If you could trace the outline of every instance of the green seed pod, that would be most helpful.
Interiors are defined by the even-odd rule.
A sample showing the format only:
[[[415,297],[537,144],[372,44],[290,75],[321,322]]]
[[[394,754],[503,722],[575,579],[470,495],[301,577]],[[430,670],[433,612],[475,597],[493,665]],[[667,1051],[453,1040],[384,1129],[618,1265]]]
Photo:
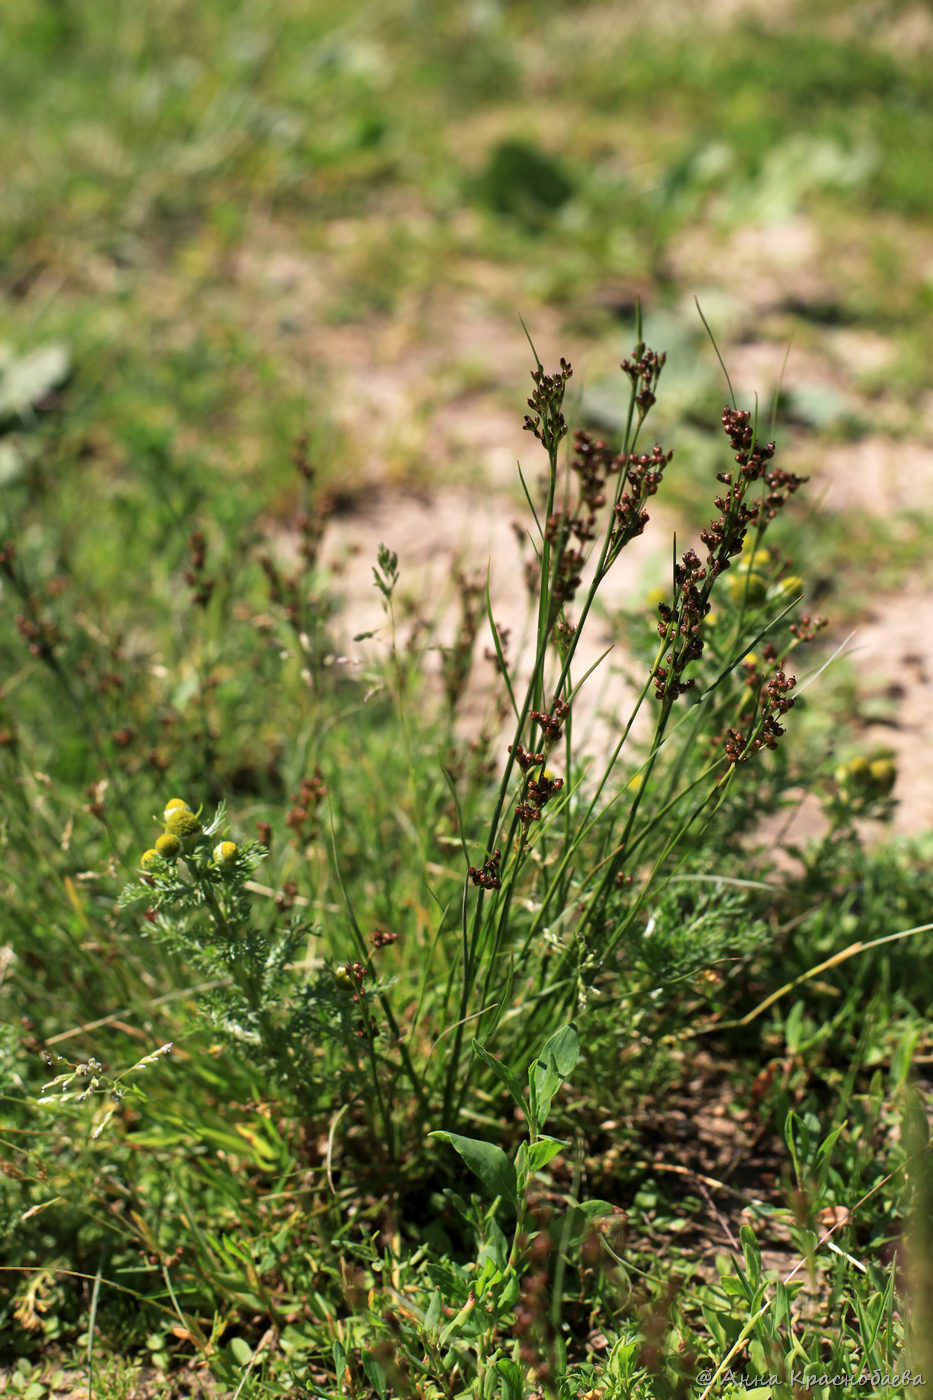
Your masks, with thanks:
[[[163,820],[167,823],[173,811],[178,810],[190,811],[189,803],[179,798],[172,798],[166,804],[163,815]]]
[[[202,829],[200,823],[189,809],[174,808],[166,821],[166,833],[178,838],[185,849],[189,850],[196,844]]]
[[[154,858],[158,857],[160,853],[155,848],[151,848],[144,852],[140,860],[140,866],[144,869],[148,869],[152,863]]]
[[[216,863],[220,865],[230,865],[235,861],[238,854],[238,846],[232,841],[226,840],[215,846],[213,853],[213,857]]]
[[[353,976],[348,967],[344,967],[338,968],[335,974],[335,979],[340,990],[345,991],[356,991],[356,981]]]
[[[181,854],[182,844],[177,835],[163,832],[156,840],[155,849],[166,861],[173,861]]]

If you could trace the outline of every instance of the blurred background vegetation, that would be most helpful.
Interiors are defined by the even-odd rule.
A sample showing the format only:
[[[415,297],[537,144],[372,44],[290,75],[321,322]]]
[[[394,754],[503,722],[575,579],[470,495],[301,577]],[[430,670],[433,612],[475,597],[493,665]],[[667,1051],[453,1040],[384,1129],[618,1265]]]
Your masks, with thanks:
[[[309,538],[298,512],[362,518],[378,493],[396,503],[459,483],[511,502],[530,358],[520,316],[548,367],[563,352],[579,367],[579,413],[608,434],[620,425],[616,362],[629,350],[639,302],[649,343],[669,353],[654,431],[678,450],[665,507],[706,523],[726,385],[693,300],[699,299],[743,402],[772,403],[783,466],[814,478],[781,525],[815,603],[837,630],[885,593],[928,591],[933,492],[932,20],[927,6],[903,0],[619,3],[242,0],[240,4],[6,0],[0,45],[0,539],[15,543],[20,592],[6,579],[0,623],[4,933],[20,959],[8,976],[10,1081],[20,1091],[19,1016],[39,1043],[126,1008],[149,1006],[144,1032],[111,1027],[81,1046],[121,1062],[175,1035],[191,1007],[154,948],[130,957],[112,905],[167,795],[226,796],[241,820],[273,826],[272,887],[295,879],[332,913],[341,899],[311,814],[299,834],[285,815],[328,744],[330,795],[347,883],[375,922],[409,918],[424,937],[433,925],[413,869],[421,852],[390,796],[407,790],[411,771],[383,732],[386,711],[336,675],[309,701],[293,633],[305,628],[320,659],[334,591],[311,570],[314,598],[299,617],[274,616],[258,553]],[[207,1164],[218,1147],[267,1177],[294,1148],[246,1108],[264,1088],[193,1037],[181,1068],[160,1067],[159,1111],[106,1159],[24,1116],[15,1130],[30,1229],[11,1173],[2,1185],[27,1267],[63,1260],[95,1275],[108,1231],[131,1210],[117,1176],[159,1201],[166,1250],[177,1213],[165,1170],[191,1142],[190,1210],[237,1225],[241,1185]],[[761,1032],[764,1057],[803,1047],[763,1119],[804,1101],[821,1074],[834,1094],[860,1035],[900,1093],[911,1051],[926,1048],[924,962],[910,949],[861,965],[832,1022],[810,1004]],[[850,846],[802,878],[769,965],[723,995],[754,1000],[853,936],[877,936],[923,918],[928,885],[887,857],[867,872]],[[900,669],[866,696],[851,669],[810,714],[813,751],[829,762],[844,724],[892,721],[892,685],[921,679]],[[89,1296],[68,1296],[51,1274],[38,1289],[48,1339],[78,1326]],[[213,594],[204,610],[190,601],[191,530],[203,530]],[[668,1064],[628,1071],[632,1099],[668,1084]],[[307,433],[312,485],[293,470],[295,442]],[[424,811],[443,812],[449,794],[436,772]],[[139,1237],[114,1256],[131,1277]],[[907,777],[924,775],[917,737]],[[45,1209],[49,1159],[58,1203]],[[257,1204],[254,1232],[273,1229]]]

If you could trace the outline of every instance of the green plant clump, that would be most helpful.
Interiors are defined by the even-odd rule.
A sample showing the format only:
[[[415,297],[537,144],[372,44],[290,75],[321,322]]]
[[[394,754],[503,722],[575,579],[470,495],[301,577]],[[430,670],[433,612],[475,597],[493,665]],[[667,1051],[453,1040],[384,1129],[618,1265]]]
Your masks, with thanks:
[[[23,609],[10,644],[27,648],[21,685],[47,687],[59,716],[54,739],[20,702],[0,752],[9,780],[3,831],[10,938],[1,973],[30,1015],[1,1041],[10,1168],[0,1190],[7,1267],[0,1279],[0,1325],[24,1355],[83,1348],[93,1383],[122,1351],[165,1383],[197,1364],[235,1393],[444,1398],[667,1397],[769,1375],[769,1394],[830,1393],[833,1375],[919,1375],[925,1363],[923,1293],[904,1305],[888,1245],[906,1218],[922,1250],[930,1199],[922,1099],[908,1079],[930,988],[906,941],[923,930],[923,892],[895,861],[871,877],[855,820],[890,813],[897,766],[880,751],[806,771],[787,732],[805,685],[792,670],[823,624],[800,606],[807,585],[765,538],[801,487],[752,412],[727,405],[711,515],[691,546],[675,548],[668,587],[617,619],[638,688],[596,752],[578,737],[596,666],[580,661],[609,572],[646,526],[675,454],[644,437],[666,365],[638,328],[617,441],[568,425],[569,362],[548,373],[536,356],[525,424],[546,466],[540,495],[525,485],[530,650],[514,656],[483,583],[460,574],[455,638],[402,603],[404,560],[383,544],[373,572],[385,619],[363,677],[345,674],[314,514],[302,517],[301,572],[285,577],[267,544],[225,558],[200,530],[189,537],[176,679],[162,660],[131,667],[123,637],[99,638],[76,607],[56,615],[38,582],[45,548],[7,543],[0,554],[3,585]],[[829,831],[801,877],[777,872],[777,845],[754,834],[803,785],[822,798]],[[752,1138],[765,1163],[752,1193],[720,1181],[705,1120],[719,1122],[737,1156]],[[865,985],[831,979],[894,940],[906,976]],[[485,631],[496,680],[481,729],[469,717],[477,640]],[[713,1279],[683,1234],[697,1216],[722,1223],[726,1241]],[[765,1267],[761,1239],[783,1241],[787,1267]],[[184,798],[156,799],[167,766]]]

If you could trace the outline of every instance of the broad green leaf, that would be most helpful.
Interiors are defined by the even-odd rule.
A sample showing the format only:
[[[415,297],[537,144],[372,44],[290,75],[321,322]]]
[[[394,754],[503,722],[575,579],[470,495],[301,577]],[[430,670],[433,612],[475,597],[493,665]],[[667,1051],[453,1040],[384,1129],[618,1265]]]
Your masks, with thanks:
[[[442,1130],[434,1130],[429,1136],[449,1143],[461,1156],[468,1166],[479,1178],[489,1192],[513,1205],[517,1204],[517,1191],[515,1169],[505,1152],[497,1145]]]
[[[495,1362],[495,1369],[502,1378],[502,1385],[500,1393],[503,1400],[523,1400],[525,1391],[523,1373],[518,1364],[509,1358],[501,1358]]]
[[[528,1158],[529,1169],[532,1173],[540,1170],[565,1148],[570,1145],[569,1140],[560,1140],[549,1137],[543,1137],[529,1145]]]
[[[487,1254],[482,1254],[480,1258],[481,1266],[474,1279],[473,1290],[478,1298],[482,1299],[490,1288],[495,1286],[502,1279],[502,1271],[497,1265],[494,1259]]]
[[[748,1224],[742,1224],[740,1231],[740,1238],[748,1276],[752,1286],[757,1286],[761,1276],[761,1254],[754,1233]]]
[[[566,1247],[571,1250],[576,1249],[591,1230],[595,1221],[612,1218],[616,1214],[617,1208],[605,1200],[593,1199],[572,1207],[568,1213],[569,1222],[569,1234],[566,1241]]]
[[[492,1071],[503,1085],[509,1092],[524,1114],[527,1106],[524,1099],[520,1082],[511,1070],[499,1059],[488,1052],[475,1038],[471,1041],[473,1050]]]
[[[486,1223],[486,1237],[478,1255],[478,1260],[482,1261],[487,1258],[492,1259],[498,1269],[504,1270],[509,1254],[509,1242],[504,1232],[496,1220],[492,1219]]]
[[[510,1310],[518,1300],[521,1282],[517,1274],[512,1272],[505,1279],[497,1300],[497,1306],[501,1316]]]
[[[247,1365],[252,1358],[253,1352],[248,1342],[243,1337],[233,1337],[228,1344],[228,1348],[232,1357],[238,1365],[243,1366]]]
[[[425,1270],[432,1283],[442,1292],[441,1303],[445,1297],[448,1302],[462,1303],[468,1296],[471,1282],[468,1275],[461,1269],[430,1262],[425,1264]]]
[[[423,1327],[426,1332],[435,1332],[442,1315],[442,1301],[440,1289],[435,1288],[424,1316]]]
[[[561,1083],[561,1077],[555,1068],[544,1064],[535,1060],[529,1069],[530,1115],[535,1128],[541,1130],[549,1114],[553,1097]]]
[[[367,1379],[381,1400],[385,1397],[387,1390],[387,1382],[385,1374],[378,1362],[364,1349],[361,1353],[361,1364]]]
[[[539,1059],[544,1063],[554,1068],[562,1079],[566,1079],[572,1072],[578,1060],[580,1047],[579,1035],[575,1025],[571,1023],[558,1030],[549,1038],[540,1054]]]

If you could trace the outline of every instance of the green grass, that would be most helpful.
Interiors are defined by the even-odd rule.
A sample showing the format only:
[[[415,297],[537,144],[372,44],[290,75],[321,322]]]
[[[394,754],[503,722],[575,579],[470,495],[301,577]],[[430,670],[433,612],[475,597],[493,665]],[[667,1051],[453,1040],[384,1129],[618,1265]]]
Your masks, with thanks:
[[[718,424],[727,389],[689,297],[695,290],[735,373],[746,341],[787,341],[818,361],[836,328],[873,329],[891,345],[890,369],[841,373],[845,386],[786,391],[775,412],[778,465],[885,424],[913,437],[926,386],[931,113],[924,53],[887,44],[885,20],[850,24],[847,6],[814,6],[766,32],[745,19],[699,34],[687,20],[662,31],[614,6],[354,6],[338,24],[331,6],[277,2],[236,8],[14,3],[6,14],[0,102],[15,130],[0,199],[0,404],[0,478],[0,730],[0,1093],[0,1386],[23,1396],[185,1394],[198,1377],[217,1395],[649,1400],[698,1395],[721,1365],[743,1394],[751,1376],[929,1370],[929,908],[929,841],[867,849],[857,818],[890,816],[886,770],[858,767],[857,673],[829,667],[800,697],[777,747],[728,767],[726,731],[754,736],[761,686],[786,654],[802,685],[826,653],[790,638],[782,580],[792,574],[839,631],[880,587],[893,590],[924,565],[925,513],[817,515],[804,487],[769,528],[758,593],[741,589],[741,560],[716,585],[702,656],[666,662],[700,683],[678,699],[661,684],[657,601],[637,596],[617,618],[648,721],[618,752],[581,753],[571,717],[551,747],[529,716],[584,680],[556,624],[598,616],[598,588],[573,584],[562,492],[582,489],[557,441],[556,388],[536,401],[544,447],[526,438],[525,481],[549,476],[551,497],[521,505],[541,561],[531,658],[508,655],[477,719],[473,657],[495,647],[482,596],[463,592],[458,636],[442,630],[436,598],[405,606],[407,558],[374,558],[386,616],[367,644],[318,538],[388,464],[395,476],[433,485],[446,463],[421,456],[434,407],[461,396],[521,415],[522,387],[499,364],[501,326],[539,319],[599,365],[617,363],[640,294],[648,343],[669,356],[638,450],[677,449],[649,513],[677,523],[677,558],[714,516],[715,475],[736,465]],[[803,216],[826,251],[824,286],[757,311],[754,282],[731,275],[729,239],[746,225]],[[618,450],[636,447],[627,383],[592,372],[565,411]],[[138,868],[176,794],[221,824],[182,864]],[[827,833],[788,864],[759,824],[789,812],[804,790],[823,807]],[[413,384],[393,428],[366,394],[368,373],[399,362]],[[440,307],[488,318],[489,345],[446,344]],[[708,286],[679,287],[677,261],[698,227],[708,242]],[[228,825],[241,854],[227,867],[210,855]],[[29,352],[53,344],[69,363],[31,365]],[[516,746],[547,752],[520,774]],[[770,384],[761,386],[762,441],[767,438]]]

